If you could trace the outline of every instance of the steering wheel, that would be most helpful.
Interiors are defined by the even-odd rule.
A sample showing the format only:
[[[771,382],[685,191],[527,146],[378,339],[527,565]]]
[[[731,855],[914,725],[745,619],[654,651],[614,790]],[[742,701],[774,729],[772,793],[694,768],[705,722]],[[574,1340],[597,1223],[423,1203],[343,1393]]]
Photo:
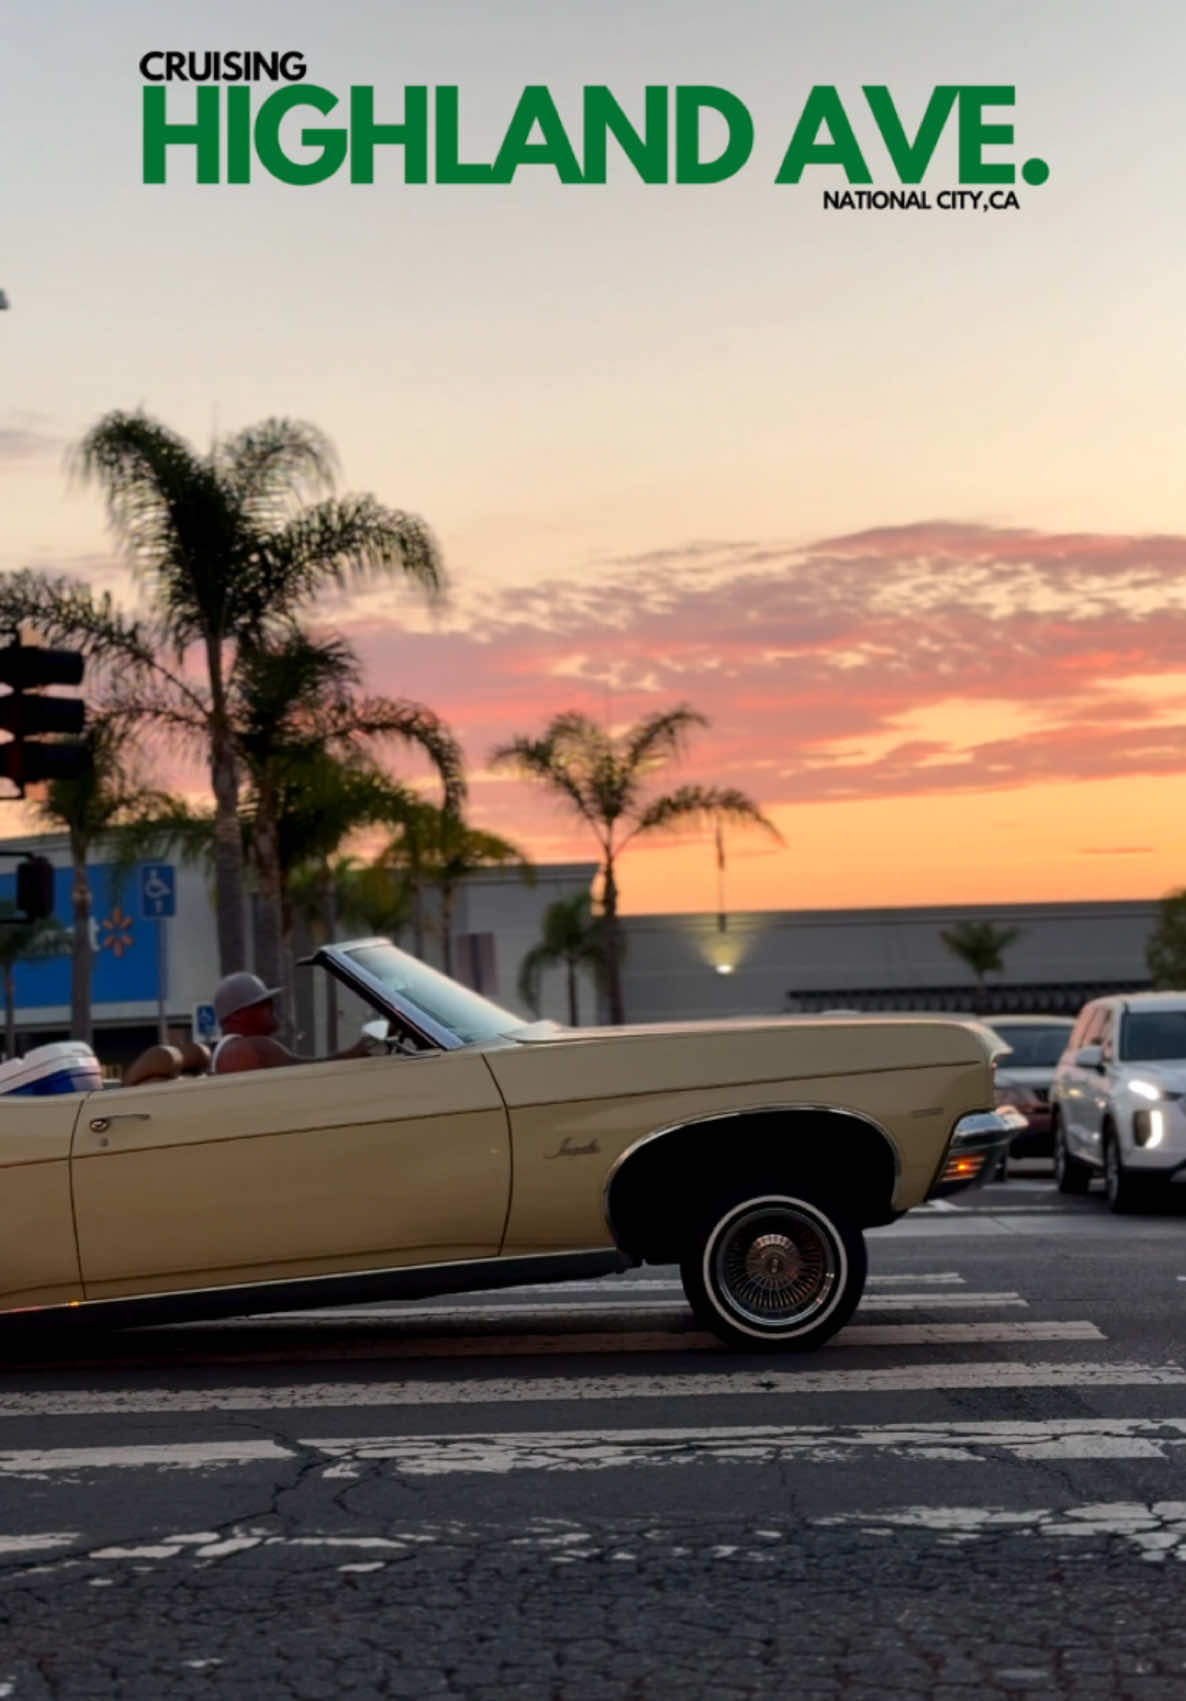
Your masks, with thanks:
[[[361,1036],[377,1046],[382,1045],[387,1056],[396,1055],[412,1057],[422,1055],[418,1048],[410,1044],[397,1033],[392,1033],[390,1021],[384,1017],[375,1017],[362,1024]]]

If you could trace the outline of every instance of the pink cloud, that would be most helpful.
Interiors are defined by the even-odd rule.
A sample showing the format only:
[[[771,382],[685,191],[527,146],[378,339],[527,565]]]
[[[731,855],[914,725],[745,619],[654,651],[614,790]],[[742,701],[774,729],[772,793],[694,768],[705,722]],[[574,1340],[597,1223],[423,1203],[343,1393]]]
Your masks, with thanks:
[[[702,540],[587,564],[582,573],[505,591],[457,582],[450,609],[427,627],[416,596],[400,585],[322,602],[318,619],[344,628],[359,647],[372,688],[429,702],[462,737],[472,767],[480,771],[492,747],[517,733],[537,732],[558,711],[574,707],[624,723],[663,705],[686,699],[709,716],[712,725],[694,739],[680,777],[740,784],[768,807],[814,800],[998,790],[1039,781],[1181,774],[1186,767],[1186,693],[1162,690],[1156,700],[1140,684],[1186,673],[1186,537],[1067,534],[937,520],[797,544],[756,540]],[[578,829],[528,786],[478,777],[473,812],[494,828],[588,849]],[[953,702],[963,705],[958,736],[914,729],[912,718]],[[106,589],[119,573],[108,556],[75,563]],[[999,704],[1024,708],[1028,729],[1003,736]],[[413,776],[427,772],[413,758],[393,749],[393,767]]]
[[[744,542],[691,544],[591,565],[588,575],[478,598],[461,587],[448,623],[436,631],[411,633],[370,604],[349,622],[377,686],[429,700],[459,732],[476,767],[495,744],[519,732],[535,732],[558,710],[574,707],[623,722],[683,698],[711,717],[682,771],[690,779],[727,779],[750,790],[767,806],[811,800],[1004,789],[1037,781],[1180,773],[1186,768],[1186,725],[1155,725],[1155,718],[1181,709],[1181,694],[1152,702],[1135,682],[1186,672],[1186,538],[1062,535],[936,522],[867,532],[798,548]],[[953,701],[983,706],[983,734],[948,744],[908,734],[908,717]],[[527,789],[477,781],[474,805],[489,818],[558,822]],[[1034,726],[1021,736],[1001,737],[998,704],[1022,705]],[[866,756],[862,745],[902,730],[901,742]]]

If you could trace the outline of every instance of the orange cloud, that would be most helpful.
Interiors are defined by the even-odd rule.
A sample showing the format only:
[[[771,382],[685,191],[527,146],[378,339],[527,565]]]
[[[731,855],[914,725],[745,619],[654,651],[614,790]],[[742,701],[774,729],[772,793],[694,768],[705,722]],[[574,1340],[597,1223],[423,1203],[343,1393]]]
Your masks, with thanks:
[[[490,748],[516,733],[534,732],[561,709],[578,708],[623,724],[663,704],[686,699],[710,717],[710,728],[696,737],[679,777],[737,784],[755,795],[793,837],[797,812],[847,810],[857,801],[881,809],[888,842],[925,832],[941,801],[1024,792],[1035,846],[1062,866],[1073,856],[1097,876],[1109,857],[1140,858],[1147,880],[1161,881],[1186,820],[1169,787],[1158,822],[1136,815],[1141,842],[1069,853],[1053,822],[1041,823],[1041,787],[1066,797],[1104,785],[1112,810],[1127,784],[1147,812],[1148,787],[1186,771],[1186,537],[1060,534],[939,520],[793,545],[759,540],[701,540],[589,564],[581,574],[507,589],[458,583],[449,613],[428,621],[403,586],[387,586],[323,602],[318,616],[349,631],[376,689],[429,702],[461,736],[472,764],[474,817],[553,856],[589,856],[592,841],[532,787],[482,771]],[[991,845],[964,846],[953,828],[948,855],[991,858]],[[1047,889],[1031,856],[1017,864],[1017,879]],[[931,865],[917,901],[939,888]],[[770,852],[750,862],[769,869]]]

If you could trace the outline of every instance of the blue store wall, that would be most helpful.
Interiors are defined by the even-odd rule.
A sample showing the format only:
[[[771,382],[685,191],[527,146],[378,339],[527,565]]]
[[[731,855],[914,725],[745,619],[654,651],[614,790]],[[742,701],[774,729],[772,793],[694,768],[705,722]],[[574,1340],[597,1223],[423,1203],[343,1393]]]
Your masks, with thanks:
[[[156,923],[138,918],[135,876],[127,876],[117,883],[111,865],[100,865],[89,868],[93,897],[93,940],[95,947],[92,994],[95,1005],[156,1000],[158,987]],[[17,965],[15,975],[17,1009],[70,1004],[70,959],[69,955]],[[64,868],[55,870],[55,914],[68,928],[72,921],[71,900],[72,870]],[[15,901],[15,873],[0,874],[0,898]]]

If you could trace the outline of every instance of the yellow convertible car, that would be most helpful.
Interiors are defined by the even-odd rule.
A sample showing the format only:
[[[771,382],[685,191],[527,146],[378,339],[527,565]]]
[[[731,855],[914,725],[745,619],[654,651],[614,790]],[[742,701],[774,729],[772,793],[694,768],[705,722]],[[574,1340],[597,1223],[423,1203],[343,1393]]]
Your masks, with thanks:
[[[0,1314],[134,1323],[457,1292],[609,1273],[643,1262],[678,1264],[695,1315],[726,1342],[746,1349],[816,1347],[842,1326],[859,1302],[867,1268],[862,1230],[887,1222],[929,1197],[983,1180],[1015,1131],[1007,1113],[993,1111],[993,1054],[1001,1045],[985,1027],[941,1018],[796,1017],[595,1029],[526,1023],[379,938],[325,946],[310,960],[356,995],[377,1049],[370,1057],[82,1093],[0,1099]]]

